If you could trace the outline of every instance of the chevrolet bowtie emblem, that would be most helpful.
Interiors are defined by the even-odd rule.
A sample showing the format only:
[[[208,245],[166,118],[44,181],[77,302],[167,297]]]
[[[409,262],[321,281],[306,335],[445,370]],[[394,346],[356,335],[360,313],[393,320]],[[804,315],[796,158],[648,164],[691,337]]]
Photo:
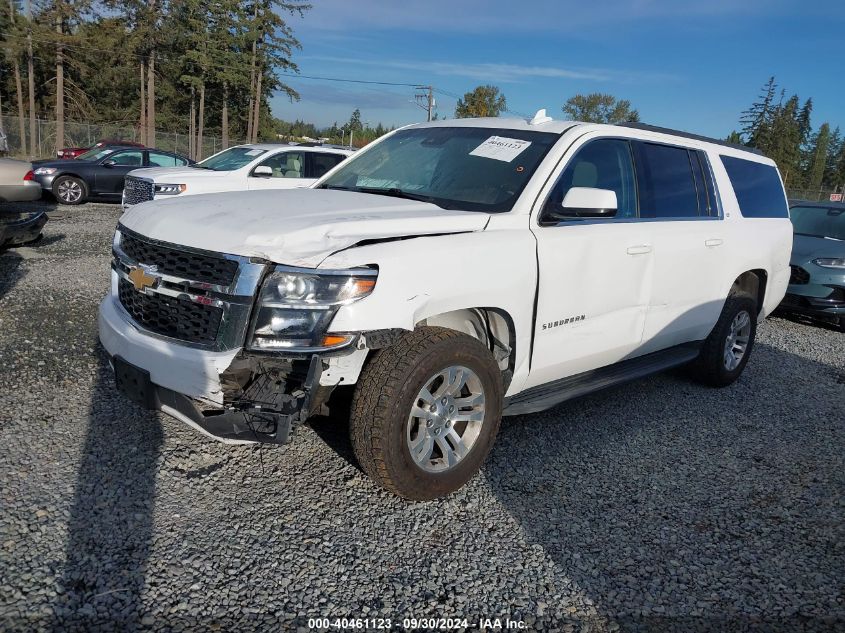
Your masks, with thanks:
[[[128,276],[129,280],[133,283],[134,287],[137,291],[142,292],[147,288],[151,288],[156,286],[160,278],[148,273],[155,272],[155,267],[131,267]]]

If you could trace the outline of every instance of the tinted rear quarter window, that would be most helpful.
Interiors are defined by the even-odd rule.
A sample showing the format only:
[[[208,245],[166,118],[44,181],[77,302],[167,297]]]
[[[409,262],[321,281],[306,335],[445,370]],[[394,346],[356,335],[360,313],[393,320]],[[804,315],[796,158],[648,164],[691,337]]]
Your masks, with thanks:
[[[635,144],[638,150],[637,161],[640,198],[640,218],[664,218],[695,217],[699,215],[698,193],[688,149],[651,143],[640,142]]]
[[[777,170],[773,166],[753,161],[722,155],[721,159],[733,187],[742,215],[747,218],[789,218],[785,194]]]

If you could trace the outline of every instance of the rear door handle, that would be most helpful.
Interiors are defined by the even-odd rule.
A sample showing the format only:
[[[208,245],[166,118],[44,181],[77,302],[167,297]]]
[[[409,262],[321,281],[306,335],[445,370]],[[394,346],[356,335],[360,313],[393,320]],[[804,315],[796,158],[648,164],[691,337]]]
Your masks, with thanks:
[[[650,253],[653,250],[651,245],[644,244],[640,245],[631,246],[627,248],[627,254],[632,255],[637,255]]]
[[[723,244],[723,240],[721,239],[715,238],[713,239],[709,239],[705,240],[705,246],[708,247],[715,247],[719,246]]]

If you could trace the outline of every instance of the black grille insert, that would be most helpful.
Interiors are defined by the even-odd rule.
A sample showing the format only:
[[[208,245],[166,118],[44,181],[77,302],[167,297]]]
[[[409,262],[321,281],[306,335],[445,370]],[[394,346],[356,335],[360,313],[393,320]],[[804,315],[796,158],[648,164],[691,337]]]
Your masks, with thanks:
[[[789,283],[792,284],[805,284],[809,283],[810,277],[809,273],[801,267],[797,266],[791,266],[791,273]]]
[[[119,279],[118,294],[121,304],[136,322],[146,329],[155,333],[188,342],[206,344],[215,342],[223,314],[223,310],[215,306],[198,304],[186,299],[176,298],[158,294],[147,295],[135,290],[132,284],[123,279]]]
[[[144,241],[127,233],[123,233],[121,238],[120,247],[126,255],[140,263],[157,266],[157,272],[182,278],[193,281],[223,286],[229,286],[235,278],[238,268],[238,262],[218,257],[198,254]]]
[[[152,182],[129,176],[124,179],[124,203],[128,205],[134,205],[146,201],[153,200],[154,196],[154,186]]]

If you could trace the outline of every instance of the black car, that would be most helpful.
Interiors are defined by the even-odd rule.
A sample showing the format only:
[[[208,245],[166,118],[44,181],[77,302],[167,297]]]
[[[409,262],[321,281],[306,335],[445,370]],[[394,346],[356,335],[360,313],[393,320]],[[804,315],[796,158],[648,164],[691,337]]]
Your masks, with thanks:
[[[71,205],[80,204],[90,198],[97,196],[114,199],[119,199],[122,194],[125,176],[132,170],[147,167],[176,167],[194,164],[189,158],[170,152],[154,149],[124,146],[105,146],[90,150],[73,160],[61,160],[39,161],[34,163],[33,177],[41,186],[43,191],[50,193],[61,203]]]

